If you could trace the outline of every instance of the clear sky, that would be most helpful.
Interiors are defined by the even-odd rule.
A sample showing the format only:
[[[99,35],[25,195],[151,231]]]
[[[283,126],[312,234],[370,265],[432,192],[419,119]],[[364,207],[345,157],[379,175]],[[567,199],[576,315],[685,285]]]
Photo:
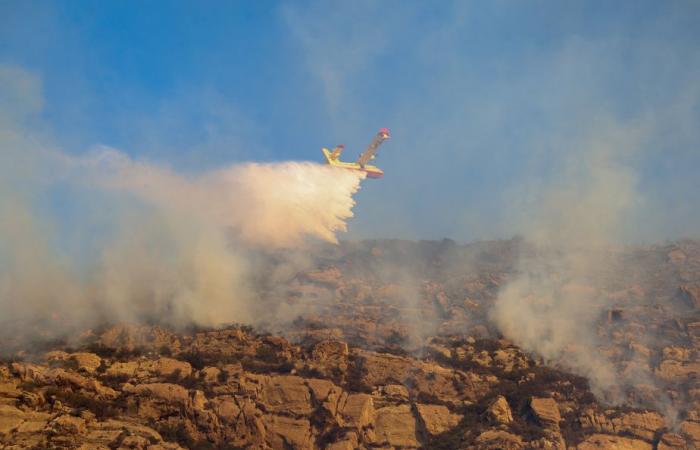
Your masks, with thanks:
[[[634,239],[654,240],[700,235],[700,1],[291,1],[47,1],[5,0],[0,3],[0,67],[18,68],[42,81],[43,108],[29,119],[38,137],[70,153],[81,154],[100,144],[117,148],[132,156],[194,172],[238,161],[321,160],[320,147],[346,143],[347,158],[353,158],[380,127],[390,127],[393,138],[382,147],[377,163],[387,172],[383,180],[364,182],[348,235],[352,238],[386,237],[480,239],[513,236],[547,191],[585,192],[592,182],[598,194],[616,196],[616,186],[596,184],[596,170],[573,170],[580,159],[584,167],[615,167],[630,180],[636,209],[624,219]],[[569,175],[581,176],[571,190]]]

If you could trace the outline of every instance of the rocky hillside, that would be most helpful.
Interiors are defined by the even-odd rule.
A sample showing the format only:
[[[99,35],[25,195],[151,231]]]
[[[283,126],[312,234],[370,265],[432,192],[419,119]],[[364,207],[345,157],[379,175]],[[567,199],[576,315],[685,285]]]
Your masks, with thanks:
[[[158,325],[112,324],[60,340],[14,341],[10,335],[3,339],[5,357],[0,368],[0,448],[167,449],[185,448],[336,449],[436,448],[441,449],[691,449],[700,444],[700,243],[685,242],[619,251],[623,269],[613,272],[595,295],[607,299],[595,325],[600,344],[596,351],[613,362],[620,376],[639,381],[625,387],[623,399],[598,399],[591,391],[588,380],[569,371],[563,362],[544,360],[501,336],[488,315],[504,284],[517,273],[516,259],[525,250],[518,240],[464,245],[449,241],[412,243],[400,241],[362,242],[323,247],[299,264],[299,255],[266,255],[266,276],[259,279],[261,322],[254,327],[234,325],[216,329],[174,329]],[[283,270],[293,259],[300,270]],[[627,377],[630,371],[639,371],[644,377]],[[659,398],[669,399],[663,410]]]

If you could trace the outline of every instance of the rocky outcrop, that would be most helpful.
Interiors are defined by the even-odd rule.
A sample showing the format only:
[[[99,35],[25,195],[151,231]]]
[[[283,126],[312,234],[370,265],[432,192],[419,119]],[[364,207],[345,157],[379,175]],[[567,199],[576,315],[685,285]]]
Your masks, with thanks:
[[[420,446],[417,433],[416,419],[409,405],[400,405],[382,408],[376,411],[374,422],[374,436],[371,442],[381,446],[386,446],[412,448],[416,448]]]
[[[586,379],[567,372],[567,358],[576,363],[584,344],[574,342],[553,365],[502,337],[488,314],[502,289],[515,272],[515,255],[524,250],[516,241],[462,245],[451,242],[375,242],[337,245],[317,261],[314,255],[305,255],[305,271],[290,276],[288,281],[261,279],[260,310],[282,305],[289,311],[304,311],[281,326],[273,322],[269,333],[243,326],[180,330],[136,324],[122,324],[87,331],[80,338],[42,343],[40,349],[19,349],[0,363],[0,448],[231,448],[365,449],[414,448],[459,449],[590,449],[594,448],[685,449],[700,448],[700,318],[696,289],[700,284],[700,245],[691,241],[617,252],[622,263],[588,287],[583,281],[572,288],[573,295],[589,297],[586,314],[599,318],[593,325],[599,347],[590,350],[606,360],[617,379],[605,398],[595,398]],[[410,277],[410,287],[387,273]],[[393,264],[402,271],[376,271]]]
[[[490,405],[487,410],[489,418],[498,423],[505,424],[507,425],[513,421],[513,417],[512,412],[508,403],[505,397],[499,395]]]
[[[442,405],[436,405],[416,404],[416,410],[423,430],[430,436],[435,436],[450,430],[457,426],[463,417],[463,415],[451,413],[448,408]]]
[[[530,402],[530,407],[538,422],[544,427],[558,429],[561,418],[558,406],[555,400],[551,398],[532,398]]]
[[[595,434],[590,436],[582,443],[577,446],[577,450],[652,450],[653,446],[649,443],[641,440],[617,436],[601,434]]]

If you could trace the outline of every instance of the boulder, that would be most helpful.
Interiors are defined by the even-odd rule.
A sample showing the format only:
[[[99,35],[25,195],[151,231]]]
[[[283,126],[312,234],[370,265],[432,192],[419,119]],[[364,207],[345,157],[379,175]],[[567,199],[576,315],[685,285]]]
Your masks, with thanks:
[[[513,417],[512,412],[506,398],[502,396],[498,396],[490,405],[487,410],[488,416],[494,421],[498,423],[504,424],[508,424],[513,421]]]
[[[72,435],[83,434],[87,431],[85,419],[69,415],[62,415],[55,418],[50,424],[54,432],[61,434],[68,434]]]
[[[328,380],[316,379],[306,379],[306,384],[311,391],[314,404],[320,405],[334,417],[338,412],[338,402],[343,394],[343,390]]]
[[[382,387],[382,392],[384,396],[389,398],[395,401],[407,401],[409,397],[409,393],[407,388],[405,386],[396,384],[390,384]]]
[[[403,380],[410,374],[413,363],[409,358],[383,353],[376,353],[361,350],[357,352],[357,363],[359,375],[360,375],[356,381],[363,387],[371,389],[377,386],[392,384],[403,384]]]
[[[311,394],[306,384],[304,379],[298,376],[285,376],[272,376],[264,383],[258,400],[265,406],[265,410],[269,412],[302,415],[306,415],[311,413],[313,409],[311,402]]]
[[[225,423],[231,424],[236,422],[241,414],[241,410],[236,401],[232,398],[220,397],[212,400],[212,405],[213,409],[219,418]]]
[[[175,377],[179,379],[183,379],[189,377],[192,373],[192,368],[189,362],[163,357],[161,357],[153,363],[152,370],[160,377]]]
[[[338,423],[342,426],[355,428],[359,430],[367,426],[372,423],[374,412],[373,401],[371,395],[359,393],[360,394],[351,394],[341,400],[341,406],[339,406]]]
[[[25,413],[14,406],[4,405],[0,405],[0,436],[9,434],[18,428],[25,421]]]
[[[0,398],[4,397],[7,398],[17,398],[21,397],[21,392],[17,386],[14,382],[0,382]]]
[[[696,447],[700,447],[700,423],[687,420],[681,423],[679,433],[688,440]]]
[[[264,415],[263,420],[266,432],[266,440],[271,447],[277,449],[289,448],[292,449],[313,449],[312,436],[310,422],[305,419],[296,419],[284,416],[272,415]]]
[[[134,377],[139,367],[139,363],[136,361],[128,361],[126,362],[116,362],[109,366],[106,371],[105,374],[109,376],[116,377],[121,377],[129,379]]]
[[[657,450],[688,450],[688,445],[687,447],[686,441],[683,437],[675,433],[664,433],[661,437],[657,445]]]
[[[611,419],[615,432],[622,433],[638,437],[648,441],[653,441],[657,431],[666,426],[664,418],[657,413],[653,412],[633,412]]]
[[[700,362],[683,362],[675,360],[663,360],[655,370],[655,375],[665,381],[681,381],[686,379],[691,376],[696,376],[700,375]]]
[[[151,397],[167,403],[182,405],[186,405],[189,398],[188,392],[186,389],[179,385],[168,383],[153,383],[149,384],[142,384],[134,386],[124,386],[124,392]]]
[[[577,446],[577,450],[652,450],[653,448],[652,444],[642,440],[603,434],[594,434],[589,436],[581,443]]]
[[[217,384],[222,373],[220,369],[216,367],[204,367],[200,372],[200,376],[203,382],[207,384]]]
[[[438,435],[455,427],[459,423],[463,416],[459,414],[452,414],[447,407],[440,405],[416,404],[416,408],[422,427],[427,433],[429,435]]]
[[[439,359],[444,359],[449,361],[452,357],[452,353],[450,349],[442,345],[436,344],[430,344],[427,349],[430,354],[435,357]]]
[[[509,432],[501,430],[487,430],[478,435],[474,442],[475,446],[467,447],[482,450],[519,450],[523,448],[522,438]]]
[[[463,391],[456,388],[455,378],[456,374],[454,370],[446,368],[436,364],[425,363],[421,363],[413,372],[412,376],[406,384],[410,383],[417,396],[423,396],[426,398],[437,399],[443,403],[456,406],[460,405],[465,396],[471,400],[479,395],[467,389]],[[470,388],[474,384],[467,384]]]
[[[93,353],[79,352],[70,355],[70,359],[76,364],[78,370],[83,371],[89,374],[94,374],[101,364],[102,360],[99,356]]]
[[[351,432],[346,434],[340,439],[330,444],[326,448],[326,450],[354,450],[358,449],[358,438],[356,433]]]
[[[377,410],[375,416],[374,429],[375,433],[374,444],[398,447],[416,448],[420,446],[416,432],[416,420],[409,405],[401,405],[382,408]]]
[[[538,421],[544,428],[553,428],[558,429],[561,418],[558,406],[555,400],[551,398],[541,398],[533,397],[530,402],[530,408]]]

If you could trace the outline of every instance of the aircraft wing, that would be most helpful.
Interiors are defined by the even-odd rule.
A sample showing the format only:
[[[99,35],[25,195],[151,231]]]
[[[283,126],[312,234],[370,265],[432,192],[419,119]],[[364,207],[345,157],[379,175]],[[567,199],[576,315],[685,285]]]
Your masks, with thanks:
[[[383,141],[389,138],[389,130],[386,128],[382,128],[375,136],[372,141],[364,151],[360,155],[357,162],[360,166],[363,166],[373,158],[379,147]]]

